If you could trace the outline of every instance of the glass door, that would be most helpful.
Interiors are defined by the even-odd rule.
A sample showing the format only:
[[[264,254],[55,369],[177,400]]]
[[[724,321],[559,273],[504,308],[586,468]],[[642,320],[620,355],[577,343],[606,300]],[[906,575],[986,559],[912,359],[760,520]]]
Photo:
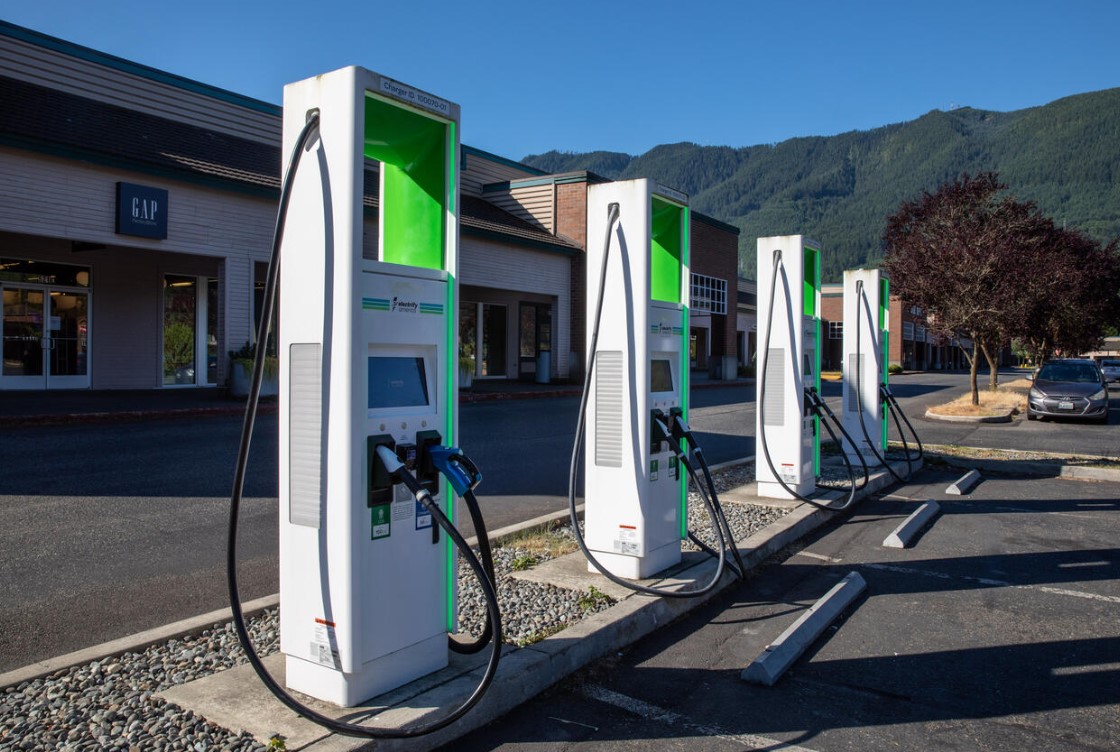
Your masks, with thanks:
[[[506,357],[507,347],[507,328],[506,324],[507,306],[499,304],[485,304],[481,305],[481,328],[482,351],[480,377],[503,378],[507,376],[507,361]]]
[[[5,286],[3,293],[3,318],[2,327],[3,345],[2,386],[7,389],[46,389],[45,355],[49,347],[45,325],[46,297],[42,288],[30,288]]]
[[[551,357],[541,358],[541,353],[551,352],[551,305],[521,302],[519,308],[519,375],[522,380],[547,379],[548,374],[537,374],[538,367],[551,367]]]
[[[89,293],[84,290],[53,289],[45,286],[5,286],[3,292],[3,363],[0,369],[0,385],[7,389],[89,388]]]
[[[87,292],[81,291],[49,290],[47,298],[49,306],[48,314],[49,366],[47,379],[49,388],[88,388],[90,384],[88,355],[89,351],[89,296]]]

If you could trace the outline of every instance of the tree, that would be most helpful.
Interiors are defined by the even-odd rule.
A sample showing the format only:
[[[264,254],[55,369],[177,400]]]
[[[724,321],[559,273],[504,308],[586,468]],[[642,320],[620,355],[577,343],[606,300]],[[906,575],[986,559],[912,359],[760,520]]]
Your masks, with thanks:
[[[1033,359],[1040,362],[1057,352],[1067,355],[1077,355],[1096,348],[1110,328],[1120,321],[1120,262],[1117,239],[1104,246],[1079,231],[1059,228],[1051,224],[1047,229],[1045,241],[1036,248],[1032,258],[1027,261],[1022,277],[1023,293],[1015,313],[1017,321],[1011,332],[1021,340]]]
[[[904,202],[888,220],[883,236],[884,266],[894,291],[907,301],[925,308],[932,328],[941,334],[972,339],[973,353],[965,351],[970,363],[970,387],[973,406],[979,404],[977,380],[978,354],[983,351],[990,361],[1013,327],[1011,317],[1016,297],[1014,270],[1044,242],[1049,221],[1036,212],[1034,205],[1003,194],[1007,188],[994,173],[982,173],[972,178],[966,174],[915,201]],[[992,366],[992,385],[996,384],[996,368]]]

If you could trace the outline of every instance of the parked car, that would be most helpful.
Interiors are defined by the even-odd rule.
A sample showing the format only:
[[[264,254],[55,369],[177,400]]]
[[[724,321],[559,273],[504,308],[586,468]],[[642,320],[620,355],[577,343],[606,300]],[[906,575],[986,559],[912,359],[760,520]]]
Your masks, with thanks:
[[[1120,382],[1120,360],[1103,360],[1100,367],[1107,383],[1111,383],[1116,382]]]
[[[1046,417],[1065,417],[1083,419],[1104,424],[1108,422],[1108,393],[1106,381],[1095,361],[1088,359],[1059,359],[1046,362],[1034,376],[1028,399],[1028,421]]]

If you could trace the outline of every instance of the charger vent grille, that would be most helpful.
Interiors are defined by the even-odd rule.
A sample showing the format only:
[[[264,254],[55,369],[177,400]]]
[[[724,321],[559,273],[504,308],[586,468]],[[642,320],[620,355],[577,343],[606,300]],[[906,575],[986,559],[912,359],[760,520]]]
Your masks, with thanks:
[[[289,398],[290,402],[289,441],[289,519],[292,524],[320,528],[322,503],[322,426],[321,343],[308,343],[290,345]]]
[[[767,351],[767,359],[764,377],[766,381],[766,389],[765,402],[762,406],[763,416],[763,425],[772,426],[780,426],[784,425],[785,388],[785,348],[772,348]]]
[[[622,467],[623,440],[623,353],[619,351],[600,351],[595,357],[595,462],[596,466],[615,467]]]

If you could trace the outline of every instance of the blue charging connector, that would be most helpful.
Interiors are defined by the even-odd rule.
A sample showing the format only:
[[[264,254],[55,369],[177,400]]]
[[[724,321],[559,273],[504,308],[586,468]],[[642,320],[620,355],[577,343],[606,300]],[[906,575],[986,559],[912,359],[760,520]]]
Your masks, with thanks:
[[[456,447],[435,446],[428,449],[429,457],[435,468],[447,478],[458,496],[462,497],[477,487],[482,479],[482,474],[475,464]]]

